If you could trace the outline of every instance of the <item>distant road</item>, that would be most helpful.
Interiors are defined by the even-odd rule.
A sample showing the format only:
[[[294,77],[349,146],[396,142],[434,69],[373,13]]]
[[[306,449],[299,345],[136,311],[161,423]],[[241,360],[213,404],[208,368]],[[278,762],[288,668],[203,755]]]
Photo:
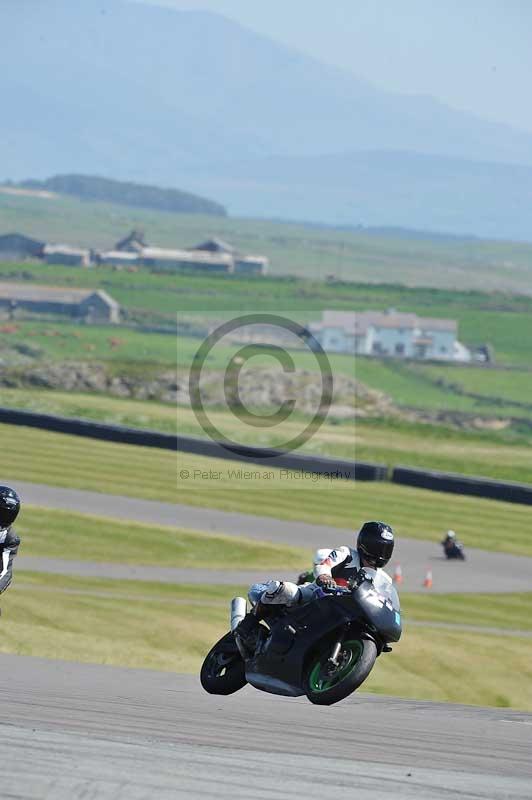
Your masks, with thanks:
[[[128,520],[247,537],[252,539],[293,545],[308,548],[310,561],[311,551],[319,546],[336,546],[353,541],[353,532],[349,530],[220,511],[78,490],[74,490],[14,481],[14,485],[28,504],[99,515],[121,520]],[[443,559],[440,546],[433,542],[400,538],[392,565],[401,563],[404,581],[402,587],[406,591],[421,591],[424,576],[430,567],[433,574],[433,592],[495,592],[530,591],[532,586],[532,558],[468,549],[468,562],[448,562]],[[230,570],[186,570],[186,582],[246,583],[272,576],[273,571],[281,577],[290,577],[283,568],[281,559],[279,566],[268,575]],[[19,567],[38,570],[40,561],[42,571],[60,572],[69,569],[63,561],[47,562],[24,557],[22,549],[18,561]],[[183,573],[164,567],[151,567],[141,571],[150,580],[183,582]],[[105,576],[101,567],[80,562],[72,565],[70,574]],[[114,571],[114,577],[134,577],[140,574],[139,568],[122,565],[108,565],[105,569]],[[23,536],[23,516],[21,516],[21,532]]]

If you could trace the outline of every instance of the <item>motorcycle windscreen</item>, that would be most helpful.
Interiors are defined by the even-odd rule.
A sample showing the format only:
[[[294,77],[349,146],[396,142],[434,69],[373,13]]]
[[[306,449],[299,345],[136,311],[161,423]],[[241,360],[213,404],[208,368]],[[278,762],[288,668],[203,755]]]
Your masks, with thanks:
[[[395,611],[400,611],[400,603],[399,596],[395,587],[386,574],[381,570],[376,570],[369,568],[365,568],[365,571],[368,576],[373,579],[373,584],[377,592],[386,599],[388,599]]]
[[[372,584],[362,584],[360,597],[366,608],[366,613],[386,641],[398,641],[401,635],[402,627],[399,596],[395,588],[387,576],[378,570],[365,568],[366,575],[372,579]]]

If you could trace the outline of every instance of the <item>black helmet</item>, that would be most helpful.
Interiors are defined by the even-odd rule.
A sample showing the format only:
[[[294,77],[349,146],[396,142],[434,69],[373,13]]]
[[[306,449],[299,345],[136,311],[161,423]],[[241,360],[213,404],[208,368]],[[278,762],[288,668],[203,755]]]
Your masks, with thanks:
[[[7,528],[13,524],[20,510],[20,499],[17,493],[9,487],[5,486],[0,486],[0,529]]]
[[[377,568],[385,566],[391,558],[394,547],[394,535],[391,527],[383,522],[370,521],[363,524],[359,532],[357,540],[357,546],[360,556],[364,558]]]

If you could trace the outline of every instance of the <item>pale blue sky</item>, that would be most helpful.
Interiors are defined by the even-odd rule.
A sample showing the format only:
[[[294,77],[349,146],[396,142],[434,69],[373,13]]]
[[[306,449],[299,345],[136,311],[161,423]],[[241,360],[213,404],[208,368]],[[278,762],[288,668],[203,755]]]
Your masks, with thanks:
[[[221,13],[279,41],[292,45],[325,61],[348,69],[382,87],[394,91],[432,95],[454,107],[532,131],[532,107],[530,86],[532,82],[532,0],[137,0],[181,8],[207,9]]]

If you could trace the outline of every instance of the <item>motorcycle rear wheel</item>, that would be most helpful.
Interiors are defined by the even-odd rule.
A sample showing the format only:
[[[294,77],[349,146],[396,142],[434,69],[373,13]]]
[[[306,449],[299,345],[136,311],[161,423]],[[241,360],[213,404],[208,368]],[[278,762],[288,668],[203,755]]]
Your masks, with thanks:
[[[304,681],[304,687],[307,697],[312,703],[322,705],[331,705],[347,697],[359,687],[368,676],[375,662],[377,655],[377,647],[373,641],[365,639],[355,640],[344,641],[339,657],[339,664],[338,668],[331,670],[327,662],[328,655],[316,655],[311,659],[306,671]]]
[[[247,682],[245,675],[245,666],[235,642],[233,633],[229,632],[216,643],[207,655],[203,663],[200,674],[200,682],[205,691],[211,694],[222,695],[232,694],[245,686]]]

